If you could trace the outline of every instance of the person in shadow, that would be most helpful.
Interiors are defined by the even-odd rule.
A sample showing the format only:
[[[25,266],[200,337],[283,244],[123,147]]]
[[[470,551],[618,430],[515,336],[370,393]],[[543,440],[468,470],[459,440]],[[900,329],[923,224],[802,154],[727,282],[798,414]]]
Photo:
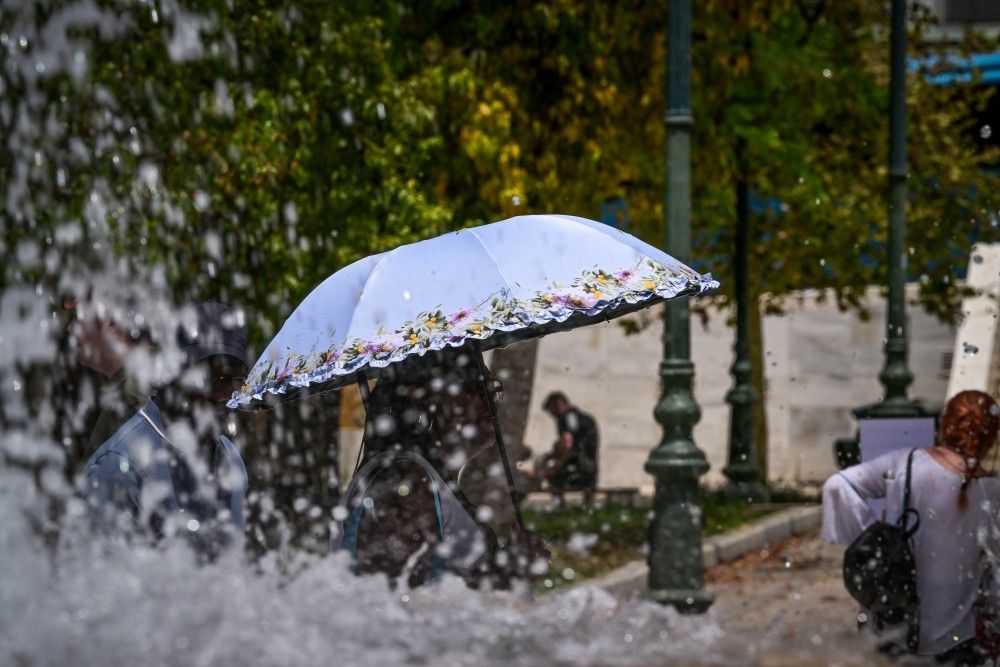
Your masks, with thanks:
[[[535,578],[547,572],[549,554],[537,535],[514,524],[514,504],[494,435],[486,388],[499,398],[499,384],[491,377],[483,378],[479,367],[465,351],[433,352],[384,370],[367,402],[367,421],[361,462],[342,499],[332,549],[348,551],[352,557],[354,571],[359,574],[380,572],[411,587],[435,580],[446,571],[461,577],[470,585],[508,589],[515,581]]]
[[[557,391],[549,394],[543,403],[543,409],[556,421],[557,438],[550,452],[544,454],[535,461],[535,477],[545,481],[561,504],[566,491],[583,491],[586,505],[591,505],[597,485],[598,466],[599,432],[595,419],[572,404],[564,393]]]
[[[240,313],[217,301],[195,302],[182,311],[176,339],[184,360],[176,379],[160,387],[91,455],[82,473],[78,489],[98,530],[142,537],[154,542],[171,535],[184,535],[205,556],[212,557],[244,530],[244,510],[248,479],[245,464],[230,436],[235,435],[235,423],[225,408],[226,401],[242,383],[247,369],[247,328]]]

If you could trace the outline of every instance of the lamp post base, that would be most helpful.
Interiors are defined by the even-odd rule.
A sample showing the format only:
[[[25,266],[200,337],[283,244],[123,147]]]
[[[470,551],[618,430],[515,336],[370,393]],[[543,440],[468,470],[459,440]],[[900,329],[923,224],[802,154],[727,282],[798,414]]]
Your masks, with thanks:
[[[722,489],[722,495],[726,500],[733,501],[745,501],[749,503],[761,503],[766,502],[770,499],[769,491],[765,485],[755,481],[729,481]]]
[[[645,594],[645,598],[658,603],[672,606],[679,612],[685,614],[700,614],[706,612],[714,601],[714,597],[704,589],[681,590],[677,589],[650,589]]]

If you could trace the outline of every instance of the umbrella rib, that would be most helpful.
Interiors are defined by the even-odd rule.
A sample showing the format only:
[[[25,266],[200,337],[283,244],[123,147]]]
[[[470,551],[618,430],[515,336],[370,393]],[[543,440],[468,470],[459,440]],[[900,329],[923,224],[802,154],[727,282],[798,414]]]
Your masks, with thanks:
[[[502,280],[507,286],[508,290],[513,291],[514,286],[504,271],[500,264],[493,255],[487,246],[477,234],[475,229],[469,229],[465,231],[468,231],[482,248],[496,269]]]

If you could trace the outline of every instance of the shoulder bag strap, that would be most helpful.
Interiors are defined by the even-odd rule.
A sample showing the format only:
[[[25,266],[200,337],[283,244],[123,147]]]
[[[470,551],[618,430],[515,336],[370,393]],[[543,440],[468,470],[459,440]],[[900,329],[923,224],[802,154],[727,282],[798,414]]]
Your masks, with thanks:
[[[909,540],[919,527],[920,521],[919,513],[915,509],[910,507],[910,496],[913,458],[917,449],[913,448],[908,455],[904,493],[903,513],[900,518],[900,525],[904,531],[905,538]],[[911,653],[918,654],[920,637],[919,598],[916,598],[916,607],[908,612],[906,639],[907,647]],[[907,528],[908,518],[912,514],[914,521],[912,527]],[[913,591],[914,597],[917,591]]]
[[[908,455],[905,481],[903,511],[904,515],[910,508],[910,501],[911,479],[913,458],[917,448],[913,448]]]
[[[910,505],[912,466],[914,455],[917,449],[913,448],[908,455],[904,491],[903,507],[897,525],[904,529],[906,538],[909,539],[916,531],[919,527],[920,521],[919,513],[914,509]],[[912,527],[908,527],[909,519],[912,514],[913,519],[913,523]]]

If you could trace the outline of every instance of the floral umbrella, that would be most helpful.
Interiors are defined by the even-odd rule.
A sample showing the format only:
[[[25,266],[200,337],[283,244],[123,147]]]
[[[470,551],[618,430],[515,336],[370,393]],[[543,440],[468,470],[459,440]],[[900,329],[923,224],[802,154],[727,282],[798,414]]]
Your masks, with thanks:
[[[588,219],[563,215],[527,215],[447,234],[359,260],[333,274],[312,291],[295,310],[249,372],[246,384],[231,399],[228,407],[238,407],[262,398],[265,393],[282,394],[290,388],[322,384],[329,389],[345,386],[360,377],[378,377],[378,370],[411,356],[475,341],[480,351],[520,340],[611,319],[669,299],[698,294],[719,286],[709,275],[702,275],[663,252],[626,233]]]

